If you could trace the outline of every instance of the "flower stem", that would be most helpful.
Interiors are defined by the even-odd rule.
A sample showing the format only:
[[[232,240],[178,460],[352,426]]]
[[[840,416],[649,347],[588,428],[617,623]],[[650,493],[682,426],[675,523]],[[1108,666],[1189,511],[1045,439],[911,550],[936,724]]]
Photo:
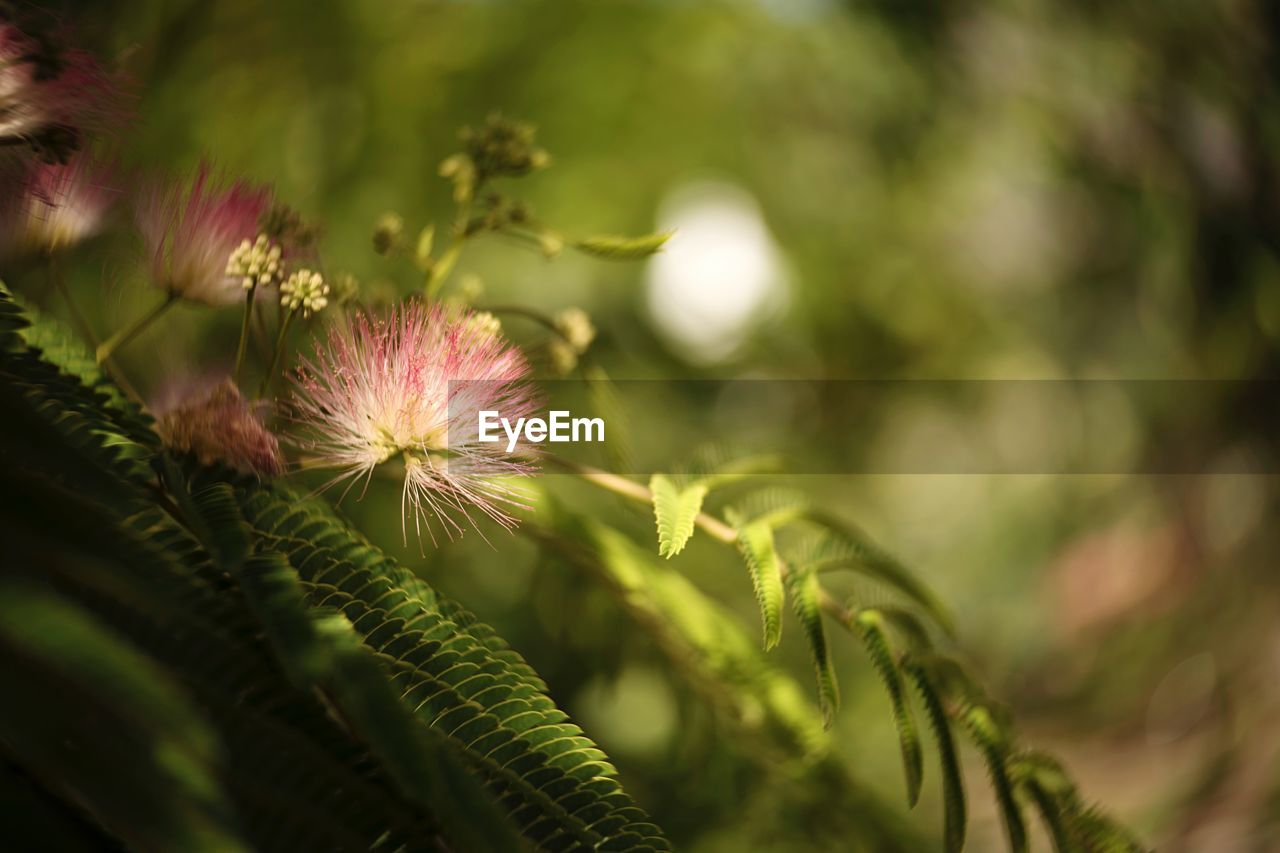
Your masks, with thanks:
[[[256,280],[248,289],[238,345],[235,364],[234,379],[238,385],[240,379],[249,336],[257,284]]]
[[[47,273],[51,288],[55,290],[65,303],[74,325],[89,347],[96,347],[98,343],[97,339],[84,315],[79,309],[58,267],[55,254],[48,254],[47,259]],[[101,363],[105,373],[110,376],[127,397],[140,404],[142,399],[113,359],[108,358]]]
[[[259,389],[258,396],[261,397],[265,395],[272,379],[286,343],[286,336],[296,311],[292,310],[285,314],[278,333],[274,349],[271,358]]]
[[[451,273],[459,258],[464,244],[471,235],[469,225],[471,204],[469,200],[460,203],[456,212],[453,235],[449,244],[431,267],[424,283],[425,300],[432,301]],[[473,191],[478,191],[481,185],[477,184]]]
[[[427,301],[434,299],[440,288],[448,277],[460,256],[465,237],[455,237],[432,267],[427,276],[424,288]]]
[[[99,365],[108,360],[118,348],[128,343],[168,310],[180,298],[175,294],[170,293],[165,300],[127,326],[119,330],[99,346],[96,351],[96,361]]]

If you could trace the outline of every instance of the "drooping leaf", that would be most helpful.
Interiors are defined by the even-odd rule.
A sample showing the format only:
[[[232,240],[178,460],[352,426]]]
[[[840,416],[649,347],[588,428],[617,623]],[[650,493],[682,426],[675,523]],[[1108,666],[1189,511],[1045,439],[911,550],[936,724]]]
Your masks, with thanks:
[[[957,751],[952,734],[949,721],[940,698],[928,679],[927,673],[918,663],[908,660],[903,669],[916,687],[938,750],[942,785],[944,812],[944,846],[947,853],[957,853],[963,849],[966,834],[967,814],[965,789]]]
[[[737,546],[747,565],[762,620],[765,651],[770,650],[779,643],[781,631],[781,613],[785,596],[782,579],[781,564],[776,551],[772,530],[767,523],[749,522],[737,528]]]
[[[695,482],[681,489],[670,477],[663,474],[654,474],[650,480],[649,486],[653,496],[652,501],[658,534],[660,555],[669,558],[681,552],[694,532],[696,519],[708,490],[706,484]]]
[[[854,626],[861,636],[870,658],[889,696],[904,766],[909,805],[914,806],[918,800],[922,781],[923,763],[919,734],[904,691],[900,672],[885,634],[883,617],[875,609],[866,609],[854,615]]]
[[[1024,853],[1027,849],[1027,839],[1024,819],[1016,799],[1006,763],[1007,746],[1003,735],[991,714],[986,708],[976,705],[966,710],[963,716],[965,727],[984,757],[1004,823],[1010,848],[1013,853]]]
[[[825,631],[819,599],[820,588],[815,574],[808,570],[796,570],[786,579],[791,603],[801,625],[816,671],[820,704],[825,727],[830,728],[839,706],[839,694],[836,676]]]

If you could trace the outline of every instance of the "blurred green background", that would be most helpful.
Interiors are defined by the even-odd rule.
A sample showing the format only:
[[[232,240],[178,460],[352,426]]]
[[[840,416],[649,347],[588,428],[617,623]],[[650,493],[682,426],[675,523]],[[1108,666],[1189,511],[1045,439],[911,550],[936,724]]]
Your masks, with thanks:
[[[104,2],[63,7],[77,37],[126,69],[137,85],[136,120],[117,140],[132,164],[151,170],[188,169],[202,157],[266,183],[324,229],[324,265],[356,275],[369,295],[410,292],[413,269],[371,251],[372,223],[394,209],[415,229],[450,221],[451,201],[437,164],[458,147],[456,131],[495,110],[535,123],[554,166],[509,186],[549,222],[574,235],[679,229],[666,254],[645,264],[612,264],[567,253],[555,261],[492,239],[468,247],[451,287],[478,276],[485,301],[588,310],[600,332],[592,357],[618,378],[1278,378],[1280,346],[1280,10],[1262,0],[1175,0],[1147,4],[792,0],[461,2]],[[1265,850],[1280,847],[1280,654],[1275,477],[1237,475],[1229,455],[1203,476],[809,476],[791,481],[862,525],[916,569],[956,611],[961,645],[1014,714],[1027,741],[1058,753],[1085,790],[1160,850]],[[367,533],[493,624],[548,680],[553,694],[615,758],[628,788],[685,850],[817,849],[820,819],[760,808],[765,783],[600,587],[523,536],[491,532],[425,552],[401,541],[398,493],[389,485],[343,505]],[[936,783],[908,819],[887,702],[855,642],[834,637],[845,703],[835,722],[834,747],[858,783],[934,838],[939,824]],[[964,416],[928,401],[831,428],[850,437],[830,453],[910,454],[913,440],[963,440],[963,418],[981,417],[1013,440],[1053,441],[1053,423],[997,397]],[[143,389],[177,368],[201,371],[229,361],[239,313],[181,309],[121,356]],[[152,303],[127,222],[81,252],[68,273],[107,331]],[[1276,471],[1269,400],[1210,385],[1178,404],[1189,430],[1212,430],[1263,471]],[[750,587],[736,555],[698,539],[672,564],[756,630]],[[542,482],[558,500],[612,520],[652,547],[648,515],[555,475]],[[1105,413],[1121,462],[1161,457],[1142,419],[1120,405]],[[976,850],[994,849],[1001,832],[976,754],[967,754]],[[811,690],[806,652],[794,633],[772,656]],[[536,348],[546,334],[511,318],[508,333]]]

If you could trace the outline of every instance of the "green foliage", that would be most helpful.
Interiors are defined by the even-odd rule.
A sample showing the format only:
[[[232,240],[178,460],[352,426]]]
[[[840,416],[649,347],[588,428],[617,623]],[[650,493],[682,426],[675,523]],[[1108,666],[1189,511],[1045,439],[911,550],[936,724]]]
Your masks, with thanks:
[[[782,566],[776,551],[772,529],[768,523],[760,520],[737,525],[737,544],[751,575],[752,584],[761,616],[764,635],[764,647],[766,651],[777,645],[781,636],[781,614],[785,595],[782,579]]]
[[[572,246],[582,252],[602,259],[626,261],[642,259],[660,251],[663,245],[673,236],[673,232],[663,232],[639,237],[605,236],[594,236],[573,241]]]
[[[540,678],[488,628],[362,540],[319,500],[183,466],[159,452],[134,404],[101,391],[86,358],[66,358],[69,373],[26,342],[41,340],[7,294],[0,294],[0,378],[10,414],[0,426],[0,453],[5,458],[3,526],[13,556],[4,563],[3,677],[10,685],[4,716],[6,755],[90,814],[102,830],[151,848],[234,849],[242,845],[268,849],[431,847],[437,835],[462,849],[515,849],[514,831],[539,848],[668,849],[658,830],[622,791],[606,758],[550,701]],[[73,764],[61,751],[62,739],[80,730],[88,740]],[[10,680],[35,675],[45,691]]]
[[[964,713],[963,720],[974,741],[983,754],[1004,822],[1010,849],[1016,853],[1022,853],[1028,849],[1025,825],[1019,804],[1016,799],[1006,763],[1007,744],[1001,730],[996,724],[990,712],[982,706],[972,706]]]
[[[753,750],[781,764],[815,762],[827,754],[828,743],[821,717],[796,681],[768,661],[735,617],[666,563],[658,560],[618,531],[596,521],[572,517],[544,498],[544,518],[532,529],[550,550],[563,556],[612,590],[636,624],[652,635],[677,674],[689,683],[728,726],[754,743]]]
[[[908,659],[903,668],[917,690],[938,750],[944,808],[944,848],[950,853],[962,850],[966,833],[967,813],[963,777],[950,723],[942,702],[923,668]]]
[[[873,665],[883,684],[890,699],[904,767],[909,805],[914,806],[919,798],[923,769],[922,751],[917,727],[908,703],[897,662],[890,648],[883,626],[883,618],[877,610],[867,609],[856,614],[854,620]]]
[[[817,674],[819,698],[825,726],[830,727],[839,705],[839,692],[835,671],[826,636],[819,600],[820,589],[816,575],[811,569],[791,573],[787,580],[787,586],[793,609],[801,625]]]
[[[0,677],[19,699],[0,714],[6,761],[43,782],[58,807],[91,815],[87,829],[139,844],[187,849],[407,848],[446,842],[464,849],[669,849],[660,832],[620,787],[608,758],[552,703],[538,674],[487,626],[356,534],[324,501],[289,488],[234,478],[163,454],[146,418],[74,344],[0,290],[0,391],[8,414],[0,425],[4,496],[0,531],[12,553],[0,578]],[[732,539],[747,561],[764,623],[766,651],[779,640],[783,597],[789,594],[818,673],[820,714],[791,679],[768,663],[737,623],[678,573],[605,525],[553,513],[544,540],[603,581],[719,717],[745,735],[756,753],[813,780],[832,772],[824,734],[839,700],[822,614],[840,611],[821,585],[822,571],[849,555],[849,535],[831,546],[830,531],[847,529],[781,492],[745,500]],[[965,798],[950,723],[957,718],[986,759],[1014,850],[1026,846],[1018,797],[1034,803],[1061,850],[1137,850],[1124,830],[1082,803],[1064,771],[1047,756],[1016,751],[1012,735],[961,665],[933,650],[934,611],[903,569],[859,542],[858,552],[907,603],[857,611],[852,621],[891,700],[907,776],[908,802],[916,802],[923,774],[920,744],[902,680],[904,671],[916,687],[940,754],[947,850],[960,850],[965,833]],[[655,513],[669,551],[686,542],[708,481],[691,496],[666,478],[654,478]],[[774,541],[793,525],[817,526],[827,539],[788,567]],[[872,849],[895,831],[873,823],[866,827]],[[891,631],[911,649],[901,663],[891,650]],[[73,761],[60,747],[64,735],[83,745]]]
[[[233,828],[229,805],[217,782],[220,760],[218,740],[179,687],[157,666],[84,611],[35,586],[0,584],[0,688],[7,698],[0,706],[0,740],[11,748],[13,757],[52,787],[66,792],[111,832],[142,848],[212,851],[247,849]]]
[[[655,474],[651,477],[649,486],[653,496],[652,501],[659,541],[659,551],[662,556],[669,558],[681,552],[694,532],[695,523],[708,489],[705,483],[695,482],[681,489],[668,475]]]

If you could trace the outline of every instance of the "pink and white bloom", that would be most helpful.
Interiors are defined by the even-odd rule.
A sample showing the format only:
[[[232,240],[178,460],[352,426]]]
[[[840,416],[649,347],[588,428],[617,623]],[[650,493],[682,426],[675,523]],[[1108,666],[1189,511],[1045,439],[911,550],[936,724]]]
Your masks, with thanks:
[[[277,438],[263,424],[258,414],[242,396],[231,378],[210,378],[175,383],[161,392],[150,407],[156,419],[156,429],[166,447],[192,455],[203,465],[223,464],[242,473],[266,477],[283,473],[284,465]]]
[[[92,56],[82,51],[55,49],[49,40],[33,38],[11,21],[0,19],[0,142],[23,142],[31,144],[50,162],[62,162],[77,148],[85,131],[96,129],[121,112],[119,88]]]
[[[292,416],[302,429],[298,444],[309,457],[304,464],[339,470],[329,485],[344,480],[368,479],[376,467],[394,459],[404,463],[402,525],[406,532],[410,509],[420,538],[424,521],[434,543],[433,518],[450,538],[464,531],[455,514],[470,522],[473,508],[508,528],[516,523],[510,511],[522,505],[508,478],[531,473],[531,453],[526,444],[510,455],[500,444],[479,442],[478,412],[493,409],[512,419],[528,416],[535,409],[535,395],[527,380],[529,368],[523,354],[466,311],[452,311],[411,301],[382,320],[359,313],[331,327],[326,343],[317,342],[314,357],[304,359],[295,377]]]
[[[117,171],[112,163],[93,159],[84,152],[73,156],[67,163],[36,163],[26,174],[15,211],[6,220],[6,241],[26,250],[53,252],[76,244],[97,234],[104,226],[107,213],[120,195]]]
[[[264,214],[272,207],[272,194],[269,189],[240,181],[229,183],[213,175],[210,165],[202,163],[190,181],[151,185],[142,190],[137,199],[137,221],[149,254],[153,283],[170,294],[187,300],[215,306],[243,303],[245,296],[242,278],[228,274],[228,259],[244,240],[255,241]]]

